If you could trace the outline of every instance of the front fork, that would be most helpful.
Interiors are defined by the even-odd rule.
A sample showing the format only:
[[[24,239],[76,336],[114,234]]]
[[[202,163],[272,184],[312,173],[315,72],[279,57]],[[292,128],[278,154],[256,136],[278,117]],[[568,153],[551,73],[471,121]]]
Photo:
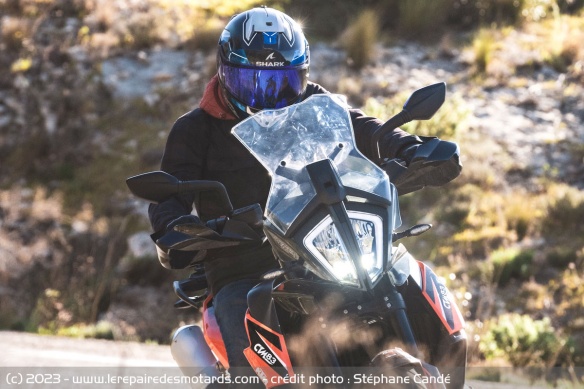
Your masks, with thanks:
[[[384,278],[386,279],[380,281],[380,289],[376,294],[382,296],[387,309],[386,314],[387,317],[398,337],[407,349],[406,351],[415,357],[420,357],[419,351],[406,311],[406,305],[402,295],[397,289],[393,283],[389,280],[389,276],[385,273]]]
[[[397,289],[386,273],[376,289],[375,294],[377,299],[382,298],[385,304],[385,309],[381,310],[383,318],[390,323],[398,338],[407,349],[406,351],[415,357],[419,357],[420,355],[415,337],[406,312],[406,304],[402,295]]]

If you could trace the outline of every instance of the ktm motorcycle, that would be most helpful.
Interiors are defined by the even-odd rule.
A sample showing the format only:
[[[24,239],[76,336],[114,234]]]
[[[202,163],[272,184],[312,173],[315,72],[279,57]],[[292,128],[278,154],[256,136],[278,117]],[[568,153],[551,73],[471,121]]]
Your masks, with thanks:
[[[281,267],[266,275],[248,294],[248,311],[245,322],[250,343],[244,353],[256,374],[268,388],[286,384],[361,386],[381,384],[402,384],[406,387],[462,388],[465,384],[466,338],[463,318],[449,290],[429,266],[415,259],[398,240],[423,233],[432,226],[421,224],[397,233],[401,223],[398,196],[428,186],[443,184],[460,174],[459,151],[457,144],[426,137],[407,167],[401,160],[368,160],[356,149],[349,111],[342,95],[313,95],[301,103],[281,109],[261,111],[235,126],[232,132],[272,175],[272,184],[265,211],[257,204],[234,210],[223,184],[211,181],[181,181],[164,172],[149,172],[129,178],[126,183],[135,195],[152,202],[161,202],[174,195],[214,191],[224,205],[224,216],[200,224],[179,225],[155,241],[161,261],[167,268],[178,267],[170,263],[173,252],[199,252],[190,265],[195,271],[189,279],[174,282],[174,289],[180,299],[175,306],[202,308],[202,326],[190,325],[176,330],[171,347],[174,358],[187,375],[188,368],[199,367],[207,377],[224,378],[228,364],[224,345],[214,316],[213,297],[207,293],[202,262],[204,252],[228,246],[269,243]],[[445,84],[439,83],[415,91],[399,113],[372,135],[373,149],[385,133],[409,121],[430,118],[444,102]]]

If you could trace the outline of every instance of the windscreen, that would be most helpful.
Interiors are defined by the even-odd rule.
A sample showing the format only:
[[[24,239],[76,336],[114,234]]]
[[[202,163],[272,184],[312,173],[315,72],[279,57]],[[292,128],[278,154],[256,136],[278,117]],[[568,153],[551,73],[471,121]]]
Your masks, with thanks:
[[[233,128],[232,132],[266,168],[272,174],[272,184],[264,216],[285,234],[292,223],[315,195],[315,191],[304,166],[320,160],[330,159],[337,170],[344,186],[366,191],[388,199],[393,198],[387,175],[378,167],[362,155],[356,148],[353,130],[347,104],[343,96],[331,94],[312,95],[303,102],[281,109],[261,111],[243,121]]]

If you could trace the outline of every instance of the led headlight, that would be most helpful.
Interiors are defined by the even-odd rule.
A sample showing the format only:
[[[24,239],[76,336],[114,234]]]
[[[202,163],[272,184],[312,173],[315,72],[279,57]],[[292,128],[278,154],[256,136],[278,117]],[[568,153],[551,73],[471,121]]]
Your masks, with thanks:
[[[321,263],[331,274],[341,282],[357,286],[361,285],[356,270],[357,265],[364,270],[373,283],[382,275],[383,267],[383,229],[382,219],[376,215],[352,211],[348,213],[361,253],[360,258],[351,258],[339,233],[330,216],[328,216],[307,235],[304,241],[305,246]]]

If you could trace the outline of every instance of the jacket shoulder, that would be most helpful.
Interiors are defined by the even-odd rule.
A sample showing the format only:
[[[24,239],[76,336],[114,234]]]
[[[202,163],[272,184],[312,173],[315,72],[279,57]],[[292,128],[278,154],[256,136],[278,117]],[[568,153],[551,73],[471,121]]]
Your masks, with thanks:
[[[175,121],[171,129],[171,133],[188,134],[204,132],[217,128],[229,128],[234,124],[227,121],[218,119],[213,117],[200,108],[196,108],[191,111],[184,114]]]
[[[325,94],[330,92],[320,85],[316,83],[308,81],[306,89],[304,96],[304,99],[316,94]]]
[[[196,123],[206,122],[210,119],[210,115],[207,114],[203,109],[199,108],[195,108],[189,112],[185,113],[176,119],[175,125],[186,125]]]

